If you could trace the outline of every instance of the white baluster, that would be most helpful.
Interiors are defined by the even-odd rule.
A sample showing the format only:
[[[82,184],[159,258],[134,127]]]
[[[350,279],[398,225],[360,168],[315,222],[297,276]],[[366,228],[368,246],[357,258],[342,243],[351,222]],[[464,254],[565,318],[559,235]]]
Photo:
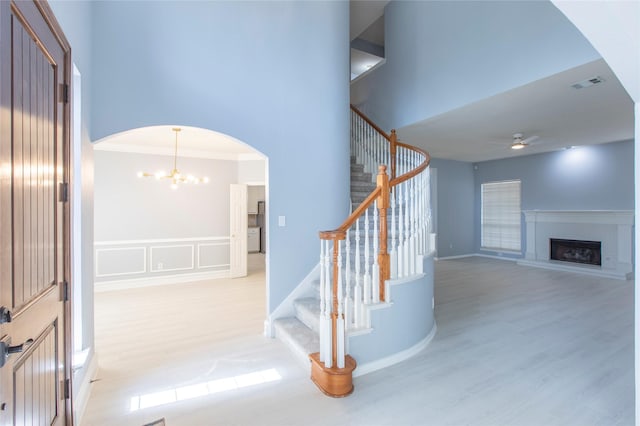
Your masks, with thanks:
[[[409,256],[409,240],[411,232],[410,225],[410,218],[411,214],[409,192],[409,183],[405,181],[403,184],[405,195],[405,223],[404,225],[405,229],[403,245],[403,259],[404,263],[403,267],[404,275],[406,276],[410,274],[410,270],[409,267],[410,263]]]
[[[395,187],[390,195],[391,221],[391,236],[390,259],[390,278],[394,279],[398,277],[397,259],[396,240],[396,195],[397,191]]]
[[[362,291],[360,269],[361,260],[360,257],[360,226],[359,228],[360,218],[356,219],[355,242],[356,247],[355,252],[355,276],[354,301],[354,320],[356,327],[360,327],[364,323],[362,301]]]
[[[332,278],[330,273],[332,262],[331,246],[329,241],[325,241],[326,246],[325,249],[325,277],[326,281],[324,297],[325,303],[325,315],[324,319],[325,325],[325,341],[320,343],[324,345],[325,359],[324,363],[326,367],[331,368],[333,365],[332,353],[333,329],[331,320],[332,308]]]
[[[404,253],[402,249],[402,245],[404,233],[404,215],[405,211],[404,204],[404,197],[402,187],[405,184],[403,183],[395,187],[398,194],[399,201],[398,206],[398,227],[399,229],[397,247],[397,276],[400,278],[405,276],[404,267]]]
[[[409,188],[410,192],[410,209],[411,213],[410,222],[411,232],[409,242],[409,259],[410,263],[409,265],[410,275],[416,274],[416,255],[417,255],[415,247],[416,243],[416,181],[415,177],[410,180]]]
[[[425,171],[422,171],[418,177],[418,239],[418,254],[423,255],[426,253],[424,247],[424,225],[426,220],[424,206],[424,202],[425,182],[424,177]]]
[[[374,201],[373,210],[374,221],[373,236],[373,256],[372,279],[372,290],[371,294],[373,303],[379,303],[380,301],[379,285],[380,279],[380,270],[378,260],[379,246],[379,242],[380,234],[378,224],[378,218],[379,214],[377,206],[377,201]]]
[[[350,229],[347,229],[346,233],[345,246],[345,284],[344,307],[345,324],[347,330],[352,328],[353,308],[353,302],[351,298],[351,252],[350,233]]]
[[[338,368],[345,368],[345,326],[344,309],[343,276],[341,241],[337,240],[338,250],[338,254],[337,258],[338,268],[337,295],[338,307],[336,329],[337,360],[336,360]]]
[[[323,362],[326,360],[325,342],[327,338],[326,335],[326,325],[324,320],[325,316],[325,288],[326,284],[325,279],[325,241],[320,239],[320,312],[319,327],[320,353],[320,361]]]
[[[369,262],[369,208],[365,212],[364,230],[365,234],[364,257],[364,267],[365,271],[364,276],[363,301],[365,305],[371,303],[371,280]]]

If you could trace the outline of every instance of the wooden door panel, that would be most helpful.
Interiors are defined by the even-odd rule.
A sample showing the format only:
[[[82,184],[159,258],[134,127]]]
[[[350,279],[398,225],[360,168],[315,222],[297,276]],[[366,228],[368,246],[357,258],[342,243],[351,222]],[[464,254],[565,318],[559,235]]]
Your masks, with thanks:
[[[13,371],[14,425],[50,425],[55,423],[59,414],[57,403],[60,397],[56,379],[59,373],[57,369],[59,365],[56,341],[58,332],[57,321],[47,327],[27,350],[15,362]]]
[[[14,18],[12,27],[13,49],[13,89],[14,97],[13,134],[13,169],[14,228],[13,249],[14,255],[13,308],[18,309],[55,283],[56,248],[56,225],[54,187],[55,157],[56,151],[54,121],[55,102],[54,89],[55,71],[54,66],[18,20]]]

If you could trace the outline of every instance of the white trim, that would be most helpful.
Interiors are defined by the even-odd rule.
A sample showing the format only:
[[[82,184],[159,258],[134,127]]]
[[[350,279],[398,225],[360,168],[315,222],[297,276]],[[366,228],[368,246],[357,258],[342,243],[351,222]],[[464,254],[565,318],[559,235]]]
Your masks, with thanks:
[[[532,222],[571,223],[594,224],[627,225],[633,225],[634,221],[634,212],[631,210],[598,210],[574,211],[568,210],[564,211],[558,210],[525,210],[524,213],[526,222]]]
[[[471,254],[458,255],[452,256],[436,257],[435,259],[436,261],[441,260],[448,260],[459,259],[464,258],[473,257],[477,255],[476,253],[469,253]]]
[[[194,255],[195,254],[193,245],[188,245],[183,244],[179,245],[175,245],[155,246],[150,247],[150,272],[170,272],[177,271],[194,269],[195,264],[195,260]],[[153,253],[154,249],[169,249],[178,248],[181,247],[186,247],[190,248],[191,254],[191,267],[183,267],[167,269],[154,269],[154,264]]]
[[[94,246],[119,245],[134,244],[147,244],[166,243],[181,242],[204,241],[215,241],[228,240],[231,238],[228,236],[222,236],[220,237],[204,237],[182,238],[149,239],[127,240],[98,241],[94,243]]]
[[[138,145],[131,144],[127,145],[115,144],[104,141],[95,144],[95,150],[100,151],[132,153],[156,155],[161,156],[168,156],[173,157],[175,153],[173,148],[158,147]],[[255,159],[264,159],[260,154],[248,153],[216,152],[185,148],[180,148],[180,157],[198,158],[227,161],[236,161],[245,160],[245,156],[259,156]]]
[[[242,153],[237,155],[237,161],[246,161],[265,160],[266,156],[258,152],[253,152],[251,153]]]
[[[427,347],[436,334],[437,328],[435,321],[434,324],[429,334],[422,340],[413,346],[409,348],[386,357],[367,363],[357,366],[353,373],[353,377],[359,377],[372,372],[391,366],[406,360],[414,356]]]
[[[110,248],[106,249],[102,248],[95,251],[95,277],[98,278],[114,276],[130,275],[135,274],[142,274],[147,272],[146,267],[147,260],[146,247],[124,247],[122,248]],[[99,253],[103,251],[133,250],[139,250],[141,249],[143,253],[143,262],[141,271],[127,272],[110,273],[106,274],[100,274],[99,269]]]
[[[295,316],[295,311],[293,303],[296,299],[301,298],[307,295],[311,294],[311,283],[320,278],[320,264],[318,263],[300,283],[274,310],[264,321],[264,336],[274,338],[275,334],[273,327],[273,322],[277,319],[291,316]]]
[[[217,264],[209,265],[203,265],[201,262],[201,250],[200,252],[201,247],[217,247],[221,246],[230,245],[230,242],[223,242],[221,243],[208,243],[198,244],[197,247],[197,269],[201,269],[215,267],[224,266],[228,266],[229,264],[220,265],[222,264],[215,265]]]
[[[472,256],[494,259],[499,260],[504,260],[516,262],[520,260],[520,258],[507,257],[503,256],[496,255],[492,255],[481,253],[476,253]],[[521,256],[521,253],[517,254]]]
[[[82,424],[82,419],[89,401],[91,395],[92,385],[92,381],[96,374],[98,369],[97,354],[91,350],[91,356],[88,363],[86,365],[86,370],[82,380],[80,383],[74,383],[73,388],[78,390],[73,397],[74,419],[76,424]]]
[[[516,258],[496,255],[492,255],[481,253],[471,253],[469,254],[443,257],[435,258],[436,261],[445,260],[452,260],[473,257],[480,257],[501,260],[514,261],[516,262],[522,259],[520,258]]]
[[[96,282],[94,286],[94,291],[99,292],[138,288],[149,287],[153,286],[177,284],[196,281],[224,278],[229,278],[229,270],[201,272],[153,277],[120,280],[110,281]]]
[[[633,279],[633,272],[623,273],[625,272],[619,272],[615,270],[603,270],[598,267],[591,267],[590,265],[578,266],[566,265],[559,262],[550,262],[534,261],[523,259],[519,259],[516,264],[523,266],[535,267],[544,269],[569,272],[595,276],[623,280],[629,280]]]

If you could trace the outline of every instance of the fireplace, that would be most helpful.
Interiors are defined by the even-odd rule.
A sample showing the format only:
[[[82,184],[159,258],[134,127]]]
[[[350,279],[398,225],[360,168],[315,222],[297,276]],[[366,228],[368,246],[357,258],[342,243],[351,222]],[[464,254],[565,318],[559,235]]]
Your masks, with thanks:
[[[577,211],[539,210],[528,210],[524,212],[526,223],[526,248],[525,259],[519,260],[518,264],[556,270],[568,271],[603,277],[627,280],[633,278],[633,241],[634,211],[610,210],[585,210]],[[592,251],[590,256],[585,252],[579,250],[559,252],[553,249],[550,239],[559,239],[571,242],[586,242],[588,247],[581,247]],[[578,262],[575,258],[591,262],[587,263]],[[594,254],[594,248],[598,253]]]
[[[550,238],[550,260],[554,260],[559,261],[600,266],[602,265],[601,256],[601,241],[595,241],[571,240]]]

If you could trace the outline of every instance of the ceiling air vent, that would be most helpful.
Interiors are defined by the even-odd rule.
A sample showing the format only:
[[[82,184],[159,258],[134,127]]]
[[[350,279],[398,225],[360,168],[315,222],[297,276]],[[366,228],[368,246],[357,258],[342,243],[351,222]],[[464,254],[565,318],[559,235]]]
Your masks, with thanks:
[[[596,76],[591,78],[575,83],[570,86],[574,88],[575,89],[580,89],[585,88],[601,83],[605,81],[604,79],[598,76]]]

